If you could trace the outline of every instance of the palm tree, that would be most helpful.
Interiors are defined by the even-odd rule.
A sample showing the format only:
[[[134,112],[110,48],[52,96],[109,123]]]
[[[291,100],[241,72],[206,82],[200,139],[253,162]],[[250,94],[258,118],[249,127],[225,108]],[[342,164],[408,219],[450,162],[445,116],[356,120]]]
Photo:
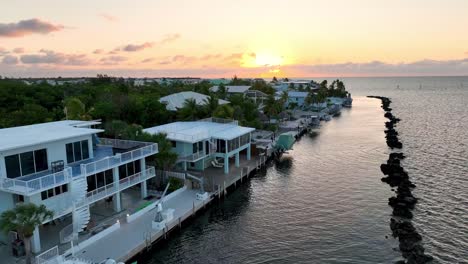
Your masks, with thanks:
[[[286,105],[284,104],[288,103],[289,99],[289,93],[287,91],[283,91],[280,98],[280,103],[281,101],[282,105]]]
[[[282,109],[282,105],[275,100],[274,96],[270,95],[265,102],[264,111],[264,112],[271,120],[271,117],[276,116]]]
[[[198,116],[199,111],[199,107],[195,99],[186,99],[183,106],[178,112],[179,117],[184,120],[195,120]]]
[[[208,115],[208,116],[212,116],[214,112],[217,108],[219,105],[219,101],[215,96],[211,96],[203,100],[204,101],[204,105],[205,111]]]
[[[233,119],[234,117],[234,108],[226,104],[223,105],[219,105],[217,109],[214,112],[213,116],[215,117],[229,119]]]
[[[90,113],[93,109],[86,110],[86,107],[84,103],[82,103],[80,99],[75,97],[69,97],[71,98],[67,98],[64,102],[64,112],[66,116],[66,119],[79,120],[91,120],[91,116]]]
[[[5,211],[1,214],[0,219],[0,228],[3,232],[7,233],[13,230],[17,231],[24,241],[25,248],[26,254],[26,263],[29,264],[31,263],[31,239],[33,235],[34,230],[39,226],[45,221],[53,217],[53,212],[48,210],[45,205],[38,206],[32,203],[26,204],[21,204],[10,210]]]

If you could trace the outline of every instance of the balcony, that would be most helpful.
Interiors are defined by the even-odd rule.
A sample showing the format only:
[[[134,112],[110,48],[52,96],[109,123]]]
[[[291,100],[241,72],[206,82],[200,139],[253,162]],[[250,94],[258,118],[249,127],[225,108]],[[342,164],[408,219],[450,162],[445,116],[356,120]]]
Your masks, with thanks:
[[[207,155],[203,150],[192,154],[181,156],[179,156],[177,161],[180,162],[194,162],[203,158],[207,156]]]
[[[98,173],[118,166],[129,162],[153,155],[158,153],[158,145],[155,143],[149,143],[133,141],[124,140],[108,139],[100,139],[103,146],[112,146],[113,149],[124,150],[130,150],[122,153],[118,153],[113,156],[108,156],[99,160],[92,162],[86,162],[86,164],[82,164],[80,169],[81,175],[88,175]]]
[[[41,172],[33,175],[38,177],[32,178],[32,176],[27,176],[27,179],[18,179],[2,178],[0,184],[0,190],[6,191],[22,195],[29,195],[67,183],[71,179],[72,175],[72,167],[67,167],[62,171],[53,173],[50,171]],[[29,178],[33,179],[28,180]]]
[[[142,182],[156,176],[156,172],[154,167],[150,167],[148,166],[144,172],[140,172],[136,174],[127,177],[123,179],[119,180],[118,184],[112,183],[87,193],[86,198],[81,201],[76,202],[75,207],[81,207],[90,204],[103,199],[123,190]]]
[[[2,177],[0,179],[0,190],[4,191],[28,196],[68,183],[72,177],[77,177],[84,176],[104,171],[132,161],[140,159],[158,153],[158,145],[155,143],[110,139],[101,139],[100,143],[93,151],[95,157],[65,166],[64,171],[56,172],[49,170],[13,179]]]

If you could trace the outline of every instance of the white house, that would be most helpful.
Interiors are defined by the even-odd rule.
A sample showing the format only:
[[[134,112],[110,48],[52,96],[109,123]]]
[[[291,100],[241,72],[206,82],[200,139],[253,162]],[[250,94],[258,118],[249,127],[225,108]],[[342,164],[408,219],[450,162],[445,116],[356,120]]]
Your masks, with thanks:
[[[186,91],[188,92],[183,92],[172,94],[167,96],[161,97],[159,101],[164,104],[166,104],[166,109],[170,111],[177,111],[177,109],[179,109],[183,107],[186,100],[192,99],[196,101],[197,105],[205,105],[207,100],[209,99],[209,96],[202,94],[190,91]],[[221,105],[228,104],[229,102],[225,100],[219,99],[218,100],[219,104]]]
[[[229,173],[229,159],[235,157],[235,166],[239,166],[240,153],[245,153],[247,160],[250,160],[251,154],[251,133],[256,129],[252,128],[239,126],[237,121],[214,118],[203,119],[203,120],[187,122],[176,122],[150,128],[144,129],[145,132],[152,134],[163,133],[167,134],[167,138],[172,141],[173,150],[179,155],[178,164],[179,168],[185,170],[190,169],[202,171],[213,165],[212,162],[218,158],[222,158],[225,173]]]
[[[52,240],[55,244],[69,242],[77,238],[79,233],[84,230],[95,217],[89,209],[104,199],[112,202],[114,212],[122,211],[121,193],[133,186],[139,185],[143,199],[147,194],[147,180],[155,176],[155,168],[146,166],[145,158],[158,153],[158,144],[151,143],[99,138],[97,134],[104,130],[91,128],[101,123],[97,121],[75,121],[67,120],[63,121],[0,129],[0,212],[13,208],[16,204],[24,202],[44,205],[55,213],[52,219],[42,224],[53,221],[54,225],[41,226],[34,231],[32,247],[34,252],[40,252],[42,241],[49,247]]]
[[[250,86],[244,85],[242,86],[225,86],[226,90],[226,93],[229,95],[240,94],[244,94],[252,87]],[[219,86],[214,86],[210,88],[211,93],[212,92],[216,92],[219,90]]]

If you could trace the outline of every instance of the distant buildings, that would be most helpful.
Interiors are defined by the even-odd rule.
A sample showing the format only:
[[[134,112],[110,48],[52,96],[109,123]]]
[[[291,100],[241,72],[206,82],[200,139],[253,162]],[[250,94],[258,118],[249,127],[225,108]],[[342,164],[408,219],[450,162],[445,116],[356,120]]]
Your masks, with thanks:
[[[242,94],[244,94],[252,87],[248,85],[236,86],[231,86],[227,85],[226,87],[225,85],[227,95]],[[214,86],[210,88],[211,93],[212,92],[218,92],[219,88],[219,86]]]
[[[206,104],[206,100],[208,100],[209,96],[202,94],[190,91],[186,91],[188,92],[182,92],[173,94],[163,97],[161,97],[159,101],[162,103],[166,105],[166,109],[170,111],[176,111],[184,106],[184,103],[188,100],[195,100],[196,104],[201,106]],[[230,102],[229,101],[218,99],[219,104],[222,105],[227,104]]]
[[[195,84],[199,83],[204,80],[203,79],[194,77],[178,77],[174,78],[138,78],[133,80],[133,84],[136,86],[142,86],[148,84],[155,83],[164,84],[164,83],[168,84],[176,82],[179,82],[183,84]]]

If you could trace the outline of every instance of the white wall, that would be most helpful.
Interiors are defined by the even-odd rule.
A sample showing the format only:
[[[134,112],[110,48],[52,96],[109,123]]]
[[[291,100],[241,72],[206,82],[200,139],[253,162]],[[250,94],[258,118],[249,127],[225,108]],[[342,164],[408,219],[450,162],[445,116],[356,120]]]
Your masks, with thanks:
[[[67,164],[66,149],[65,145],[68,143],[72,143],[78,141],[84,140],[88,140],[88,146],[90,157],[93,157],[92,138],[91,134],[86,136],[82,136],[54,142],[26,147],[16,149],[2,152],[0,152],[0,177],[6,177],[6,173],[5,162],[4,158],[7,156],[21,153],[45,148],[47,149],[47,153],[49,168],[50,170],[50,163],[59,160],[64,160],[65,164]]]

